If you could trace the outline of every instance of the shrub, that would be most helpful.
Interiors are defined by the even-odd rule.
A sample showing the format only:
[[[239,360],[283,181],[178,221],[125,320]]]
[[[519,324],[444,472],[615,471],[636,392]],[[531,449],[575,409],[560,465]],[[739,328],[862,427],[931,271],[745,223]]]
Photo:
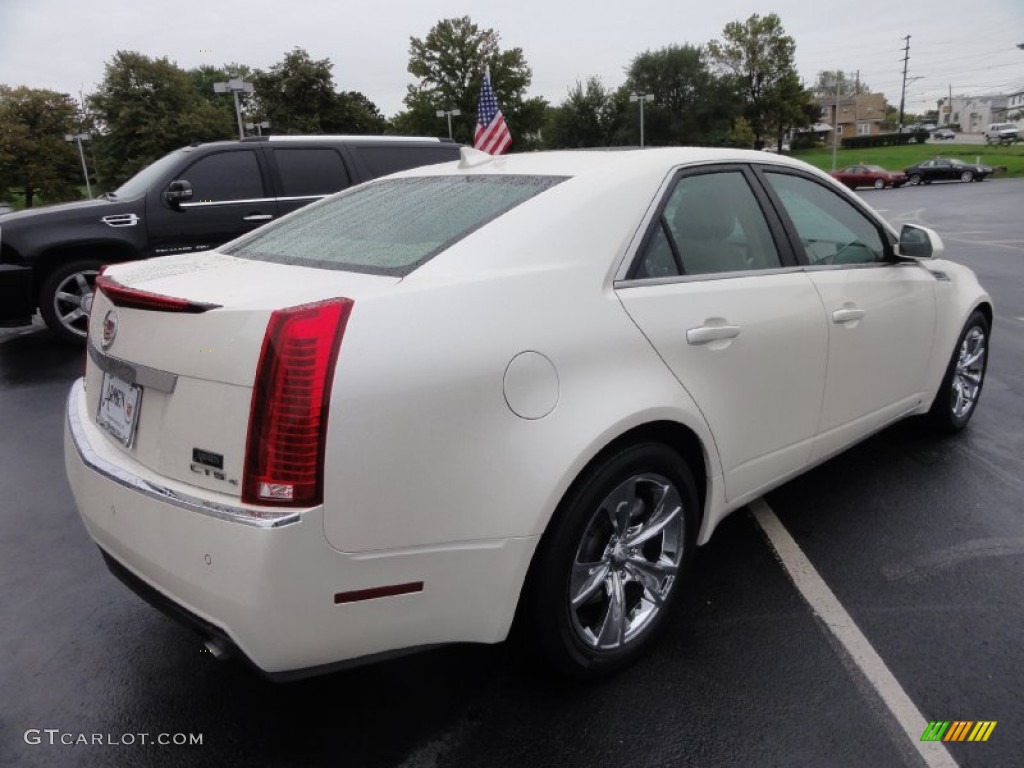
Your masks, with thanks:
[[[924,143],[929,136],[928,131],[915,131],[911,133],[889,133],[865,136],[858,136],[841,139],[842,148],[860,148],[903,145],[914,143]]]

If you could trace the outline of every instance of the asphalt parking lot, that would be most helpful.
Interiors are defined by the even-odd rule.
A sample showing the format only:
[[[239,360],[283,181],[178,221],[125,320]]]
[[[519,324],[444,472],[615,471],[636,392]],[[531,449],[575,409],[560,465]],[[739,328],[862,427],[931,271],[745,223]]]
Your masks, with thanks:
[[[894,223],[915,222],[938,229],[952,258],[975,269],[997,305],[988,376],[978,411],[965,434],[941,439],[911,421],[895,426],[769,495],[765,501],[838,600],[906,698],[925,720],[997,721],[988,742],[941,745],[922,757],[919,732],[908,732],[886,703],[894,691],[882,689],[800,594],[751,511],[733,514],[698,555],[693,582],[662,643],[637,666],[603,684],[579,685],[552,679],[511,644],[492,647],[456,646],[295,684],[270,684],[236,663],[215,661],[191,633],[166,619],[121,586],[107,571],[74,510],[64,476],[62,437],[65,396],[82,369],[82,351],[63,347],[38,328],[0,332],[0,649],[0,766],[180,766],[184,765],[429,766],[918,766],[923,765],[1020,766],[1024,733],[1024,338],[1024,233],[1020,221],[1024,179],[863,192],[861,196]]]

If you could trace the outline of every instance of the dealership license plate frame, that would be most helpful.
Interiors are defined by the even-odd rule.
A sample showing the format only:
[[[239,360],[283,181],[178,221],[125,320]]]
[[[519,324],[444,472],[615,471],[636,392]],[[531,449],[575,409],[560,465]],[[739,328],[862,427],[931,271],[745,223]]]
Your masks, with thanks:
[[[108,432],[127,448],[132,447],[137,429],[143,393],[143,387],[120,378],[104,371],[96,418],[97,424]]]

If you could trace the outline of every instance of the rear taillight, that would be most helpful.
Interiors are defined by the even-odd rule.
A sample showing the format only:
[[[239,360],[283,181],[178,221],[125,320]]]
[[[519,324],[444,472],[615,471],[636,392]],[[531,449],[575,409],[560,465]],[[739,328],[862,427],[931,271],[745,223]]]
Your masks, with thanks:
[[[200,313],[221,307],[216,304],[191,301],[127,287],[119,283],[111,277],[101,274],[96,279],[95,287],[104,293],[111,303],[119,307],[155,311],[193,313]]]
[[[314,506],[322,502],[324,463],[328,409],[335,367],[346,324],[353,305],[351,299],[340,298],[276,311],[271,315],[264,338],[252,398],[243,477],[242,500],[246,503],[277,506]]]

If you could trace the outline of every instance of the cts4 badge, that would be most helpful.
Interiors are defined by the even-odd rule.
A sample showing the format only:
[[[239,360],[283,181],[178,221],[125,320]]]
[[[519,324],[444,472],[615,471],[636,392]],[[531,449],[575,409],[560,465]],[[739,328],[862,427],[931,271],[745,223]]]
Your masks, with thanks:
[[[116,336],[118,324],[118,316],[116,310],[110,309],[104,317],[101,330],[101,345],[103,350],[108,350],[114,342]]]

